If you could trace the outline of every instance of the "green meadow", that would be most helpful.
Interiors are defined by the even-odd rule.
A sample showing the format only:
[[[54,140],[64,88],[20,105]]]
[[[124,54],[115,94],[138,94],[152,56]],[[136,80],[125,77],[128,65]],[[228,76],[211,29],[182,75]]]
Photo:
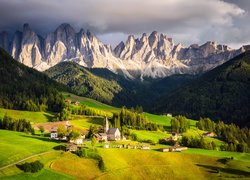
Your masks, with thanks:
[[[6,165],[7,165],[30,156],[41,153],[53,150],[53,147],[57,146],[59,144],[56,142],[52,142],[47,139],[48,138],[37,136],[32,136],[24,133],[11,131],[4,130],[0,130],[0,167]]]
[[[54,116],[54,114],[47,112],[33,112],[27,111],[13,110],[0,108],[0,118],[3,118],[5,114],[6,114],[11,117],[15,119],[25,119],[31,122],[36,123],[42,123],[50,121]]]
[[[152,141],[155,143],[158,143],[159,139],[166,138],[170,137],[170,134],[165,132],[157,131],[153,131],[137,130],[131,130],[131,133],[137,134],[136,135],[138,139],[138,140],[143,141],[151,140]]]

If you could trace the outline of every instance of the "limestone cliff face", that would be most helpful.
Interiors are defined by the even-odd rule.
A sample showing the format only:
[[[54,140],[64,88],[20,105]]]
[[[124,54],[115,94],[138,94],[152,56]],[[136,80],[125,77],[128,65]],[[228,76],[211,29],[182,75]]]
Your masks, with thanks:
[[[139,78],[143,79],[144,77],[159,78],[168,76],[174,74],[188,73],[193,74],[207,71],[223,63],[241,53],[245,51],[243,47],[237,50],[232,49],[225,45],[218,45],[214,42],[208,42],[200,46],[195,44],[185,48],[182,44],[175,45],[173,39],[163,34],[159,34],[155,31],[148,35],[144,33],[141,38],[136,39],[133,35],[129,36],[126,42],[122,42],[112,50],[111,46],[103,44],[96,36],[89,31],[85,31],[82,29],[77,33],[70,25],[65,23],[59,26],[54,32],[50,33],[44,38],[35,33],[28,24],[25,24],[22,32],[17,31],[11,39],[7,32],[0,33],[0,46],[7,50],[15,59],[30,67],[33,67],[41,71],[45,70],[63,61],[74,61],[85,67],[93,68],[95,67],[102,68],[106,68],[116,73],[119,73],[130,79]]]

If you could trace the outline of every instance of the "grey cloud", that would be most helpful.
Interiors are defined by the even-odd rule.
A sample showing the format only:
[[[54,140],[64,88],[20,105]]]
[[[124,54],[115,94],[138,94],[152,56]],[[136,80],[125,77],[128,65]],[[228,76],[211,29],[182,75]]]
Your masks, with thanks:
[[[21,27],[23,23],[29,22],[36,31],[44,34],[55,29],[60,24],[64,22],[68,22],[78,29],[82,27],[91,30],[97,34],[107,42],[112,38],[116,40],[124,38],[123,34],[139,34],[145,32],[149,33],[154,30],[166,33],[180,42],[191,43],[199,43],[209,39],[216,40],[222,43],[226,42],[233,44],[243,42],[246,38],[238,38],[231,35],[230,32],[242,36],[248,34],[247,30],[241,34],[242,29],[239,27],[244,27],[244,29],[250,29],[242,25],[248,16],[247,12],[250,9],[249,0],[229,0],[227,1],[215,0],[126,0],[37,0],[0,0],[0,16],[2,17],[0,23],[0,29],[14,30]],[[227,30],[227,33],[222,32]]]

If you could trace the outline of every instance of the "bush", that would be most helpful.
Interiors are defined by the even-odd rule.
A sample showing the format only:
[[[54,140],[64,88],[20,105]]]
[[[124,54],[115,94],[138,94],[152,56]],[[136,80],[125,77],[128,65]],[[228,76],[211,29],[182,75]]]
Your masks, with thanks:
[[[36,162],[27,163],[27,162],[23,164],[19,165],[16,165],[18,168],[25,172],[29,172],[34,173],[39,171],[45,166],[39,161],[34,161]]]
[[[104,171],[105,169],[104,162],[102,158],[101,157],[98,161],[98,166],[100,170]]]

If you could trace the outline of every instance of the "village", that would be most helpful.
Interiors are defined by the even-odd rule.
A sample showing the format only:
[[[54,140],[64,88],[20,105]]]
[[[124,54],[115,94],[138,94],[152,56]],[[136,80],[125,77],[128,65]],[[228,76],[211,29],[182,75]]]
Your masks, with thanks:
[[[87,138],[88,131],[82,132],[81,132],[73,138],[70,137],[70,134],[66,134],[62,136],[58,135],[60,134],[59,129],[63,127],[64,127],[67,132],[73,131],[71,130],[75,128],[70,124],[70,120],[63,123],[61,122],[51,122],[50,125],[44,127],[46,132],[49,132],[49,139],[53,141],[57,141],[66,142],[65,151],[75,152],[82,147],[86,146],[86,143],[91,141],[92,138],[94,138],[96,142],[100,143],[102,148],[114,148],[133,149],[150,150],[152,145],[153,144],[145,143],[139,143],[132,142],[124,136],[122,136],[120,130],[117,128],[110,128],[109,125],[108,119],[106,116],[103,121],[103,128],[99,129],[97,133],[93,134],[92,137]],[[168,146],[163,148],[159,148],[158,151],[163,152],[180,152],[188,149],[187,147],[183,147],[178,144],[177,142],[181,135],[176,133],[171,133],[171,136],[169,138],[165,138],[165,141],[170,141],[175,143],[171,146]],[[40,127],[36,127],[36,129],[42,128]]]

